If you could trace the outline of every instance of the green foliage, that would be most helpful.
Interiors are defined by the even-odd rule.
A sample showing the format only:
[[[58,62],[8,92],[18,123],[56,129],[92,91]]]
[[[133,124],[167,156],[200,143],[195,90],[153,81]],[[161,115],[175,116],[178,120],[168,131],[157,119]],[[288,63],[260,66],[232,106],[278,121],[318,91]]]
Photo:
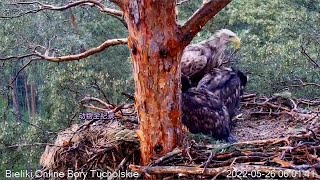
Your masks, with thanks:
[[[209,37],[215,33],[219,29],[226,28],[235,32],[240,36],[242,43],[241,51],[237,53],[235,66],[246,72],[249,76],[248,91],[267,95],[271,95],[286,89],[292,92],[294,97],[315,98],[320,98],[320,92],[317,87],[311,86],[301,88],[289,87],[293,82],[294,79],[300,79],[307,82],[311,82],[320,83],[320,73],[319,68],[315,68],[309,60],[301,52],[301,46],[304,46],[312,59],[320,61],[319,49],[320,22],[319,20],[320,0],[307,0],[303,1],[297,0],[281,0],[267,1],[235,0],[230,3],[226,9],[218,14],[214,20],[210,21],[194,40],[196,42]],[[201,1],[194,0],[187,6],[196,7],[201,5]],[[184,21],[186,17],[180,14],[181,21]],[[188,9],[186,6],[179,9]],[[189,12],[184,14],[191,14]]]
[[[2,173],[8,169],[17,171],[18,170],[24,170],[29,168],[34,169],[38,169],[39,160],[39,156],[44,150],[44,146],[33,145],[33,143],[38,142],[42,142],[47,143],[50,139],[52,142],[54,135],[45,131],[51,129],[50,124],[55,123],[54,120],[35,118],[32,122],[34,126],[30,126],[28,123],[22,122],[22,123],[14,121],[2,121],[0,124],[0,154],[1,152],[0,161],[0,172]],[[21,145],[20,147],[16,146],[16,147],[7,148],[6,146],[10,146],[12,145]],[[42,127],[44,130],[40,130],[36,127]],[[10,119],[14,119],[13,115],[12,117],[7,117]],[[0,175],[4,178],[4,173]]]
[[[77,120],[75,113],[79,112],[79,101],[86,96],[97,97],[105,101],[103,93],[110,102],[118,104],[125,100],[121,92],[133,93],[133,82],[128,48],[124,46],[109,49],[104,52],[78,62],[71,62],[58,64],[39,61],[35,61],[18,76],[16,82],[23,122],[17,123],[13,113],[11,95],[12,91],[7,91],[7,86],[10,78],[14,77],[21,68],[29,60],[6,62],[3,67],[0,61],[0,88],[1,92],[0,97],[0,115],[1,119],[0,134],[0,147],[1,151],[0,162],[0,173],[6,169],[23,170],[28,166],[34,169],[38,167],[39,158],[44,149],[44,146],[36,146],[1,149],[5,146],[20,144],[31,144],[35,142],[52,142],[54,138],[53,134],[48,133],[43,131],[56,132],[67,127],[72,120]],[[78,54],[82,45],[87,49],[94,47],[111,38],[123,38],[127,36],[126,30],[121,23],[114,18],[104,15],[93,9],[85,9],[77,8],[76,10],[61,12],[49,12],[8,20],[0,19],[0,24],[4,26],[0,30],[0,39],[3,46],[0,46],[1,57],[5,56],[27,54],[36,45],[48,46],[49,41],[52,48],[56,50],[56,55]],[[24,79],[30,84],[35,82],[37,89],[37,117],[30,119],[25,104]],[[9,95],[9,110],[5,109],[7,105],[7,95]],[[70,22],[72,14],[75,18],[75,22]],[[1,116],[5,110],[5,116]],[[37,49],[43,52],[42,48]]]
[[[289,86],[296,79],[300,79],[306,82],[320,83],[320,72],[301,51],[302,46],[311,58],[319,63],[320,55],[319,39],[320,35],[320,0],[254,0],[233,0],[231,4],[206,25],[194,40],[196,42],[208,38],[221,28],[227,28],[237,33],[242,41],[242,47],[233,59],[238,61],[234,64],[249,75],[249,81],[247,91],[267,95],[271,95],[283,92],[290,92],[293,97],[320,98],[320,91],[313,86],[298,88]],[[105,101],[105,97],[113,103],[120,104],[126,99],[119,94],[122,92],[133,93],[133,80],[128,48],[122,47],[111,48],[99,54],[78,62],[70,62],[57,64],[39,61],[35,61],[19,75],[16,82],[20,104],[24,122],[17,123],[12,108],[12,101],[7,102],[7,97],[11,98],[11,92],[7,87],[10,78],[14,77],[21,68],[29,60],[0,63],[0,149],[7,145],[22,144],[37,142],[47,142],[53,138],[53,134],[45,133],[43,129],[55,132],[68,126],[75,114],[80,111],[79,101],[86,96],[97,97]],[[105,15],[93,8],[72,8],[74,9],[61,12],[44,12],[13,19],[0,19],[0,57],[30,53],[33,47],[37,45],[48,46],[49,40],[52,49],[56,49],[56,55],[66,55],[79,53],[81,45],[87,49],[94,47],[109,39],[127,37],[127,31],[117,19]],[[30,148],[22,147],[2,150],[0,158],[0,171],[7,169],[24,169],[28,166],[37,167],[39,156],[43,151],[43,147],[34,146]],[[37,109],[38,117],[30,119],[25,104],[24,79],[29,83],[35,82],[37,89]],[[202,3],[202,0],[191,0],[179,6],[179,25],[186,21]],[[0,1],[0,9],[7,9],[12,11],[4,11],[0,13],[13,12],[21,12],[16,7],[6,6]],[[66,1],[56,0],[49,3],[64,4]],[[210,141],[204,137],[199,141]],[[24,5],[25,10],[33,7]]]

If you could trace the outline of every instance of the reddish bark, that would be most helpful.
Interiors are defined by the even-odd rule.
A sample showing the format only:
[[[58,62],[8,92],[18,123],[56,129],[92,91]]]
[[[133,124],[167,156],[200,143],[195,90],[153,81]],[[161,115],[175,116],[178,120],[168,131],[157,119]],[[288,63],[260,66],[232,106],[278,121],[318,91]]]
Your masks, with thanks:
[[[141,142],[142,164],[147,165],[152,158],[155,159],[174,149],[179,143],[181,138],[180,105],[180,58],[178,58],[182,50],[179,44],[177,37],[178,28],[176,23],[175,8],[175,1],[171,0],[156,1],[142,0],[125,1],[124,7],[124,15],[128,25],[129,34],[128,43],[133,63],[133,70],[135,85],[136,106],[140,122],[140,128],[137,132]]]

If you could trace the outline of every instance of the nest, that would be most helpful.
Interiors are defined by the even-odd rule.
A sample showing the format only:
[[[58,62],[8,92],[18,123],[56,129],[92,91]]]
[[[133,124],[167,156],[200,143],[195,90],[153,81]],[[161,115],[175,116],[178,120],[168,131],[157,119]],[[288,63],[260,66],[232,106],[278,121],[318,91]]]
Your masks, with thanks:
[[[42,155],[40,161],[41,166],[43,166],[43,172],[49,171],[54,172],[64,172],[66,175],[68,170],[75,172],[90,172],[90,170],[100,170],[112,172],[127,169],[126,164],[139,164],[140,160],[139,147],[139,142],[134,130],[131,130],[126,128],[116,121],[107,123],[106,122],[88,123],[81,125],[76,124],[65,130],[59,133],[57,138],[53,146],[47,146],[44,153]]]
[[[131,170],[138,172],[147,176],[156,175],[157,179],[169,177],[171,179],[182,178],[191,178],[196,179],[203,178],[207,179],[234,178],[240,179],[253,178],[291,178],[300,179],[304,178],[319,179],[320,165],[319,167],[320,142],[318,138],[320,132],[318,128],[317,133],[313,131],[306,132],[299,135],[290,136],[283,138],[241,142],[233,144],[204,144],[191,140],[190,145],[182,149],[176,149],[165,156],[147,166],[130,165]]]
[[[306,127],[295,133],[289,133],[282,137],[273,137],[268,139],[244,141],[232,144],[226,144],[201,135],[189,136],[184,139],[183,146],[176,149],[146,166],[139,166],[140,162],[139,142],[135,132],[137,125],[133,113],[126,112],[127,106],[102,107],[103,109],[115,113],[115,118],[112,122],[98,121],[90,121],[81,125],[74,125],[59,134],[53,146],[47,146],[39,163],[44,167],[43,171],[66,172],[70,169],[75,172],[87,172],[98,169],[105,172],[131,171],[139,173],[139,177],[144,176],[152,176],[156,178],[195,178],[274,178],[303,178],[320,179],[320,124],[320,116],[317,103],[313,111],[304,112],[300,111],[298,103],[293,102],[291,107],[284,107],[280,101],[271,101],[264,98],[260,100],[250,94],[243,102],[243,111],[249,112],[247,119],[252,120],[258,116],[266,116],[272,118],[276,116],[285,116],[294,122],[302,122]],[[109,176],[108,175],[108,180],[116,177]],[[96,107],[90,106],[91,109]]]

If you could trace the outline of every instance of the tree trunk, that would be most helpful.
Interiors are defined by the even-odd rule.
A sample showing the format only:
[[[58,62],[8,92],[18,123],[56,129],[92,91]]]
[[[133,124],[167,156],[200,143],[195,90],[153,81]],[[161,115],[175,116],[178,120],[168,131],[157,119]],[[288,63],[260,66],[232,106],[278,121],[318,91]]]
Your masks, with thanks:
[[[121,7],[129,32],[128,45],[130,50],[133,63],[133,73],[135,84],[135,103],[140,123],[140,128],[137,132],[140,142],[140,147],[142,160],[142,164],[146,165],[152,160],[156,159],[180,145],[182,136],[181,126],[180,89],[180,60],[181,54],[185,46],[189,44],[194,36],[201,30],[204,25],[232,0],[212,0],[204,1],[203,5],[187,20],[183,26],[178,26],[176,22],[176,0],[126,0],[109,0]]]
[[[31,102],[31,117],[35,117],[36,115],[36,86],[34,82],[32,82],[30,86]]]
[[[21,122],[21,115],[18,99],[17,94],[17,90],[16,81],[13,82],[14,78],[10,78],[10,82],[9,83],[12,89],[12,100],[14,113],[16,117],[16,121],[19,122]]]
[[[141,0],[131,0],[124,2],[123,6],[124,14],[128,26],[129,34],[128,43],[133,63],[133,72],[135,84],[135,90],[136,106],[140,123],[140,128],[137,132],[140,140],[142,161],[142,165],[147,165],[151,160],[156,159],[172,150],[181,143],[180,96],[180,57],[182,49],[178,43],[178,28],[176,23],[175,0],[163,0],[159,1]]]
[[[25,77],[25,83],[24,81],[25,89],[25,101],[27,109],[27,113],[30,120],[31,109],[30,106],[30,97],[29,86],[27,80],[27,74]]]

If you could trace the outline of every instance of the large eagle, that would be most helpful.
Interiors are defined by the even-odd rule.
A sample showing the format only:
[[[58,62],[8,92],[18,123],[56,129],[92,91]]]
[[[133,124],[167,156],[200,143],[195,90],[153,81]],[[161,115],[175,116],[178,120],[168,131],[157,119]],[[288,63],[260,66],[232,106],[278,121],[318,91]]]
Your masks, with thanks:
[[[227,44],[231,42],[234,43],[236,48],[240,48],[240,40],[235,33],[231,31],[226,29],[222,29],[217,32],[209,39],[196,44],[192,44],[187,46],[184,50],[181,59],[181,72],[185,75],[189,77],[192,82],[196,84],[206,74],[212,69],[221,66],[223,61],[224,52],[226,48]]]
[[[230,135],[231,124],[231,120],[227,108],[217,95],[205,88],[197,87],[191,87],[191,83],[187,76],[182,75],[182,123],[188,128],[191,133],[200,133],[205,134],[211,136],[216,139],[224,140],[228,142],[234,142]]]
[[[226,107],[227,107],[230,118],[233,118],[236,114],[236,112],[239,107],[240,100],[240,96],[243,94],[243,90],[246,85],[247,81],[247,76],[239,70],[236,70],[232,68],[225,67],[221,67],[219,68],[215,68],[212,70],[201,79],[197,87],[206,89],[210,91],[222,101]]]

